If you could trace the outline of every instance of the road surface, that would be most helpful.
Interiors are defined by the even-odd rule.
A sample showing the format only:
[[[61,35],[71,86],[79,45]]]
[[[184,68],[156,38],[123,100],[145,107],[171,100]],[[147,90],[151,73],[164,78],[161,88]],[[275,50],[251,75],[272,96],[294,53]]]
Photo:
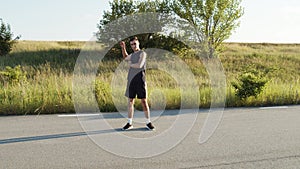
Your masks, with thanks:
[[[209,168],[214,169],[239,169],[243,168],[248,169],[276,168],[281,169],[293,169],[300,168],[300,106],[289,106],[285,107],[255,108],[235,108],[225,109],[222,120],[217,129],[209,140],[203,144],[198,143],[200,132],[208,112],[207,110],[200,110],[194,125],[186,137],[177,145],[168,151],[153,157],[143,158],[135,158],[123,157],[108,151],[99,146],[89,135],[100,136],[109,135],[116,132],[124,136],[141,138],[155,135],[163,133],[172,123],[178,115],[171,113],[174,111],[166,111],[159,117],[153,118],[157,129],[155,132],[146,131],[142,123],[137,123],[133,130],[124,132],[119,129],[126,123],[126,119],[118,113],[112,113],[104,115],[111,125],[115,127],[114,130],[105,133],[99,132],[84,131],[82,126],[77,117],[60,115],[20,116],[8,116],[0,117],[0,168],[6,169],[15,168],[52,168],[101,168],[105,169],[114,168],[118,169],[137,168],[168,168],[172,169],[177,168],[188,169],[201,168],[205,169]],[[91,121],[97,119],[97,115],[87,115],[84,120]],[[193,114],[186,113],[186,117]],[[119,140],[114,140],[114,144]]]

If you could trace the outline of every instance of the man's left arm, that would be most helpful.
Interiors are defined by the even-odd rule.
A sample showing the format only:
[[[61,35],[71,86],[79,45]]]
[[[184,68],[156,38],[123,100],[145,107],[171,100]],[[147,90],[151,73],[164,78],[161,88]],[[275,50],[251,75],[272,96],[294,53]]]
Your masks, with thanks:
[[[144,66],[146,59],[146,54],[147,53],[143,52],[140,54],[140,58],[138,62],[134,64],[132,64],[129,66],[132,68],[142,68]]]

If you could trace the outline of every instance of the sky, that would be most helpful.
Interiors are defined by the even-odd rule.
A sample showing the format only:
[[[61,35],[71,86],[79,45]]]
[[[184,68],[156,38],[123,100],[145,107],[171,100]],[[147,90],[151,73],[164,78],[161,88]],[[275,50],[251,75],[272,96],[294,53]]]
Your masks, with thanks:
[[[18,0],[0,0],[0,17],[6,23],[10,24],[14,36],[21,35],[21,40],[35,40],[58,41],[64,40],[71,41],[76,40],[85,41],[90,40],[97,29],[97,25],[102,17],[103,11],[110,10],[109,0],[28,0],[24,1]],[[242,5],[244,8],[244,14],[240,20],[240,27],[237,28],[226,42],[241,42],[264,43],[300,43],[300,0],[243,0]]]

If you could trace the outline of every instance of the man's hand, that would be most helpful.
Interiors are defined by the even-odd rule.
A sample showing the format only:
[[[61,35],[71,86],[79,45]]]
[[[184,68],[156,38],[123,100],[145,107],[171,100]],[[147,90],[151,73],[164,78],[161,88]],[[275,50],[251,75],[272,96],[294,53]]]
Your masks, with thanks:
[[[124,41],[121,41],[120,44],[122,52],[123,58],[126,59],[127,58],[128,60],[129,58],[126,57],[128,56],[128,54],[126,50],[126,45]]]
[[[123,48],[123,50],[126,46],[124,41],[121,41],[120,44],[121,48]]]

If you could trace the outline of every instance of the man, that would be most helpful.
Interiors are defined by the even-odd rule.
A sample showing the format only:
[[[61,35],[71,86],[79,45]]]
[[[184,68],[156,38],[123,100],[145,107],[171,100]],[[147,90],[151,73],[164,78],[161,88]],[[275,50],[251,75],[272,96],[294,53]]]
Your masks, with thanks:
[[[132,54],[128,55],[126,48],[125,42],[120,42],[120,44],[122,51],[123,58],[127,61],[129,61],[130,68],[129,69],[127,86],[125,96],[129,97],[128,98],[128,122],[123,128],[123,130],[128,130],[132,128],[133,128],[132,122],[133,118],[134,110],[134,101],[136,97],[141,100],[141,102],[146,119],[146,126],[149,130],[153,130],[155,129],[150,119],[150,114],[149,107],[147,101],[147,89],[145,76],[146,62],[146,53],[140,49],[139,45],[140,45],[139,41],[137,37],[134,37],[130,39],[130,43],[131,47],[134,52]]]

